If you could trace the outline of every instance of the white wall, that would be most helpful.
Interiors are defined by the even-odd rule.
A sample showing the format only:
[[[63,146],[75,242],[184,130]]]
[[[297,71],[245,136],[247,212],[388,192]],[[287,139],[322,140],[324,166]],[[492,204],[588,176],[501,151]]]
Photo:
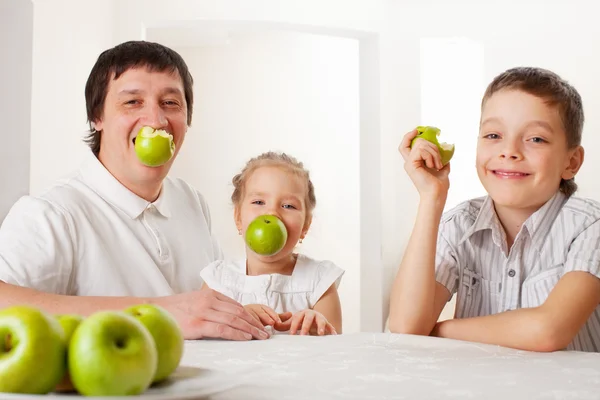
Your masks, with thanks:
[[[116,44],[113,40],[113,20],[114,12],[112,0],[93,1],[53,0],[34,0],[33,61],[31,120],[31,164],[30,189],[33,194],[37,194],[53,183],[55,179],[71,172],[80,162],[88,149],[82,141],[87,132],[84,92],[85,83],[92,67],[101,51]]]
[[[427,0],[418,2],[390,1],[388,13],[390,20],[387,31],[382,36],[382,128],[383,232],[384,293],[389,293],[389,289],[410,234],[415,215],[418,197],[404,170],[396,149],[402,135],[420,122],[420,74],[418,63],[420,38],[425,37],[465,37],[483,41],[485,55],[484,76],[486,84],[497,74],[511,66],[530,65],[553,69],[574,84],[582,95],[586,114],[583,144],[587,150],[587,158],[576,180],[580,186],[580,193],[600,201],[600,181],[594,177],[594,171],[600,169],[600,160],[592,149],[600,145],[600,138],[596,133],[600,127],[600,116],[595,112],[600,106],[599,82],[600,56],[596,49],[600,48],[600,28],[596,23],[595,12],[592,4],[581,0],[505,0],[501,2],[484,2],[473,0]],[[449,179],[460,179],[460,173],[454,169]],[[477,131],[465,132],[475,138]],[[389,302],[384,299],[385,313]]]
[[[0,65],[0,119],[2,126],[0,133],[0,193],[0,224],[12,205],[19,197],[28,193],[30,164],[29,154],[30,142],[30,114],[31,90],[33,7],[32,3],[28,1],[8,0],[0,0],[0,45],[3,55]]]
[[[284,151],[298,158],[309,169],[316,190],[317,206],[309,234],[298,250],[317,259],[330,259],[346,270],[340,290],[341,301],[347,306],[344,315],[344,331],[359,331],[358,297],[353,294],[360,291],[360,256],[359,173],[358,44],[357,40],[290,32],[273,31],[233,37],[228,44],[191,48],[175,48],[186,60],[195,79],[194,90],[197,97],[194,109],[194,121],[171,174],[182,177],[204,193],[210,205],[214,230],[229,258],[244,258],[244,244],[234,225],[230,197],[233,189],[231,178],[241,170],[248,159],[268,150]]]
[[[600,127],[600,118],[595,112],[600,106],[600,95],[598,91],[600,63],[600,34],[593,2],[581,0],[505,0],[501,2],[424,0],[418,1],[382,0],[378,1],[316,0],[282,2],[275,0],[172,0],[166,4],[159,0],[120,0],[117,9],[106,1],[36,0],[35,7],[31,187],[35,190],[75,165],[82,149],[79,143],[85,120],[83,109],[83,81],[100,50],[121,41],[143,37],[147,27],[177,27],[201,21],[247,21],[299,25],[316,29],[332,28],[339,30],[374,32],[378,39],[380,93],[372,100],[380,103],[381,197],[381,251],[385,273],[384,286],[388,290],[410,233],[418,198],[403,169],[397,146],[403,134],[421,122],[419,52],[421,38],[462,36],[483,41],[485,54],[484,77],[487,82],[503,69],[516,65],[532,64],[554,69],[577,86],[583,97],[587,115],[583,139],[588,155],[577,180],[583,194],[600,200],[600,183],[593,175],[600,167],[600,160],[592,150],[600,144],[600,139],[595,133]],[[85,28],[76,35],[72,29],[75,24]],[[383,298],[382,308],[387,311],[387,298]],[[363,294],[361,302],[372,301]],[[458,179],[454,172],[450,179]]]

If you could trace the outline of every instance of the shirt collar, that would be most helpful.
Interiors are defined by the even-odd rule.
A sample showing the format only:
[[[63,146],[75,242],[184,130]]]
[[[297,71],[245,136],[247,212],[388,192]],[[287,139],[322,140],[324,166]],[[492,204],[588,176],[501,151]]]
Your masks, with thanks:
[[[159,198],[152,203],[140,197],[131,191],[118,181],[90,151],[79,171],[85,183],[90,187],[102,198],[109,203],[121,210],[132,219],[136,219],[147,209],[155,207],[162,216],[169,218],[171,215],[168,205],[168,193],[163,182]]]
[[[559,191],[538,210],[528,218],[524,224],[530,235],[533,244],[539,251],[552,225],[562,209],[568,198],[564,193]]]
[[[523,226],[527,231],[532,241],[533,246],[540,250],[547,234],[563,206],[568,199],[562,192],[558,191],[556,194],[526,220]],[[474,223],[465,233],[461,239],[460,244],[461,244],[477,232],[489,229],[492,229],[492,239],[496,245],[502,247],[506,240],[506,234],[496,214],[491,197],[487,196],[484,201],[480,209],[477,217]]]
[[[471,227],[467,230],[460,240],[459,244],[461,244],[477,232],[485,230],[492,230],[492,239],[497,246],[502,247],[502,244],[506,242],[506,235],[499,220],[495,211],[493,202],[490,196],[486,196],[475,221]]]

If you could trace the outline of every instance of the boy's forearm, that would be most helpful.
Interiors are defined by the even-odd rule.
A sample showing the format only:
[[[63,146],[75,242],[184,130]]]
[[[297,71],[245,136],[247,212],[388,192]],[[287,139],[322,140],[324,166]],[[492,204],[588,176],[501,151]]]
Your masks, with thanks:
[[[393,332],[428,335],[433,327],[437,318],[434,314],[435,293],[436,289],[435,272],[435,261],[438,230],[444,204],[437,199],[420,201],[414,227],[395,280],[391,294],[390,313],[390,328]]]
[[[431,335],[440,337],[496,345],[530,351],[546,352],[559,350],[566,347],[566,343],[561,343],[562,339],[558,340],[548,316],[544,313],[543,308],[526,308],[480,317],[448,320],[437,323]]]
[[[133,305],[144,303],[149,303],[150,299],[134,297],[103,297],[81,296],[69,296],[47,293],[32,289],[8,284],[0,281],[0,309],[15,305],[29,305],[43,310],[52,314],[79,314],[85,316],[101,310],[121,310]]]

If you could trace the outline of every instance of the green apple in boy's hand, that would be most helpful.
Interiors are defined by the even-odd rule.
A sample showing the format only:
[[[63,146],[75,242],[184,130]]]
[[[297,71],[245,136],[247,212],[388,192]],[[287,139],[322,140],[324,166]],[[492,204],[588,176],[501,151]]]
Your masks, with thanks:
[[[430,126],[417,126],[418,135],[411,141],[411,149],[414,145],[416,140],[420,138],[428,141],[432,143],[439,149],[441,157],[442,164],[445,166],[450,161],[454,154],[455,147],[454,144],[442,143],[438,142],[438,137],[441,132],[439,128]]]
[[[285,226],[280,219],[273,215],[263,215],[254,219],[248,226],[245,235],[245,239],[248,246],[252,251],[260,255],[271,256],[276,254],[283,249],[286,243],[288,234]]]
[[[66,347],[63,331],[58,321],[53,317],[40,310],[26,306],[11,306],[0,311],[0,392],[24,393],[29,394],[45,394],[51,392],[66,373]]]
[[[152,167],[157,167],[162,165],[169,161],[175,153],[175,146],[172,135],[163,130],[154,130],[152,127],[144,126],[139,131],[135,139],[135,151],[140,161],[145,165]]]
[[[136,395],[145,391],[151,385],[157,366],[157,355],[155,343],[151,335],[144,325],[135,318],[123,312],[115,311],[101,311],[89,316],[77,327],[70,341],[68,352],[68,361],[70,377],[74,387],[81,394],[85,396],[113,396]]]
[[[183,334],[175,318],[162,307],[150,304],[140,304],[126,309],[125,312],[137,318],[148,330],[154,339],[156,347],[158,359],[157,369],[153,381],[154,383],[159,382],[167,378],[178,366],[182,357],[184,348],[184,339]]]

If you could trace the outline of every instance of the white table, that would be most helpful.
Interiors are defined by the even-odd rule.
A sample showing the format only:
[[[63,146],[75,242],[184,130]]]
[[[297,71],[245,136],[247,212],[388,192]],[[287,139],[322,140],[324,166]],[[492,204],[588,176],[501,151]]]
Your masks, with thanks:
[[[250,399],[450,399],[600,399],[600,354],[575,352],[533,353],[486,345],[435,338],[405,335],[363,333],[324,337],[308,337],[277,335],[266,341],[236,342],[213,340],[187,341],[180,373],[198,385],[203,378],[207,389],[218,392],[206,398],[214,400]]]

